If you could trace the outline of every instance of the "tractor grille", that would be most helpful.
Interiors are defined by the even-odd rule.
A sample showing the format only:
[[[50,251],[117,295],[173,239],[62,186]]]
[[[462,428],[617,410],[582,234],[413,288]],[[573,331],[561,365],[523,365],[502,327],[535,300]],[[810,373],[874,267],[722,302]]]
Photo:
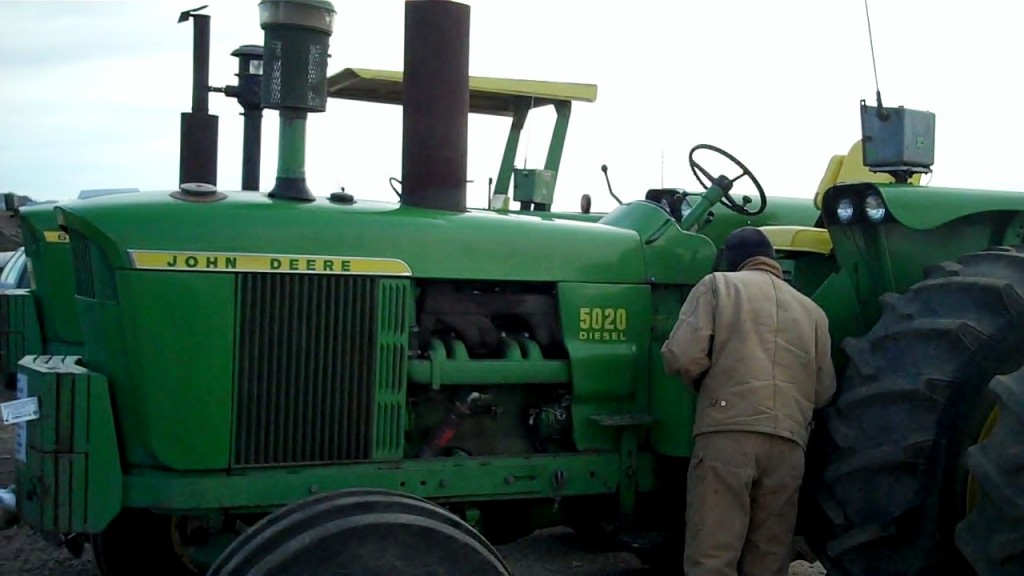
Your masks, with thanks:
[[[406,361],[408,354],[409,334],[408,299],[410,291],[408,282],[401,280],[381,280],[380,336],[377,377],[378,387],[377,423],[375,433],[375,458],[400,458],[403,452],[406,411],[405,406]]]
[[[404,364],[408,323],[404,320],[408,283],[369,277],[273,274],[243,274],[238,277],[238,323],[234,451],[235,467],[322,463],[364,460],[401,449],[401,434],[404,417]]]
[[[11,327],[10,320],[11,315],[10,306],[10,298],[0,298],[0,335],[6,335],[6,333],[10,331]]]
[[[73,261],[75,288],[76,295],[84,298],[95,299],[96,295],[91,256],[91,242],[82,235],[73,231],[69,234]]]
[[[28,341],[27,329],[28,323],[36,323],[35,310],[31,295],[26,293],[16,294],[9,293],[0,298],[0,368],[9,378],[13,378],[19,362],[27,354],[26,345]],[[39,353],[37,350],[30,353]]]

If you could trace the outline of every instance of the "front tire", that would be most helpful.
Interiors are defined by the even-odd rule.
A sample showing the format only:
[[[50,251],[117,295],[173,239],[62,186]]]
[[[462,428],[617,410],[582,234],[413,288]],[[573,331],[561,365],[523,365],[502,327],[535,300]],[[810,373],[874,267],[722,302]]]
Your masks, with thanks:
[[[819,522],[807,534],[831,576],[965,576],[972,572],[954,544],[953,529],[966,512],[965,450],[975,442],[994,403],[986,384],[996,375],[1016,371],[1024,362],[1024,256],[1018,249],[996,248],[928,268],[924,279],[902,295],[885,295],[881,319],[866,335],[843,342],[850,359],[833,404],[822,412],[817,441],[822,450],[819,462],[809,462],[811,497]]]

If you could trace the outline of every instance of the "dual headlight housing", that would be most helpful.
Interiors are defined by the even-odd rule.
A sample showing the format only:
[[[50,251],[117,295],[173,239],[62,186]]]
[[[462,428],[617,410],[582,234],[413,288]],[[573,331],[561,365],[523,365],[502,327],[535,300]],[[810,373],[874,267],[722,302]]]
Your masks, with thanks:
[[[885,221],[888,214],[888,209],[881,195],[875,190],[862,195],[846,195],[838,198],[832,205],[834,219],[840,224],[849,224],[860,218],[865,219],[872,224],[879,224]]]

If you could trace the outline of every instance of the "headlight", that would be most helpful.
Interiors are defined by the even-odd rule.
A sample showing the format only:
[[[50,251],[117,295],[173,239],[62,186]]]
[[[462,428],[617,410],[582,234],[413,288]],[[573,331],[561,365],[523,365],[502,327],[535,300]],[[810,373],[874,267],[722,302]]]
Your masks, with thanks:
[[[877,194],[869,194],[866,198],[864,204],[865,213],[870,221],[874,223],[880,223],[885,217],[886,213],[886,209],[883,199]]]
[[[852,200],[849,198],[840,199],[836,209],[836,214],[840,223],[847,224],[852,221],[854,214],[854,206]]]

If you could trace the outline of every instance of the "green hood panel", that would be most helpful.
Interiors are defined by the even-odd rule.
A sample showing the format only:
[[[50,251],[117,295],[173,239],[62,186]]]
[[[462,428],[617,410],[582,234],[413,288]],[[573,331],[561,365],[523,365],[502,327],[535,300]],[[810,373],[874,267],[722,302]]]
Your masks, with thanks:
[[[82,343],[82,335],[74,302],[74,292],[71,251],[66,234],[59,230],[54,209],[55,203],[40,203],[20,208],[22,235],[26,253],[29,258],[34,280],[34,292],[38,300],[44,338],[48,343],[59,342],[74,344]]]
[[[828,196],[834,196],[845,191],[855,191],[863,193],[870,191],[879,191],[892,216],[903,225],[909,228],[919,230],[929,230],[966,216],[983,212],[1024,210],[1024,193],[1015,191],[987,190],[890,184],[857,183],[837,186],[828,191]]]
[[[278,256],[347,257],[396,259],[406,263],[413,277],[534,281],[578,281],[620,283],[644,282],[645,265],[641,240],[635,231],[544,216],[485,212],[450,213],[359,199],[353,204],[335,204],[323,198],[309,204],[278,200],[253,192],[233,192],[218,202],[188,202],[172,198],[168,193],[145,192],[68,202],[57,209],[64,225],[91,238],[107,254],[115,268],[131,268],[128,251],[273,255]]]

